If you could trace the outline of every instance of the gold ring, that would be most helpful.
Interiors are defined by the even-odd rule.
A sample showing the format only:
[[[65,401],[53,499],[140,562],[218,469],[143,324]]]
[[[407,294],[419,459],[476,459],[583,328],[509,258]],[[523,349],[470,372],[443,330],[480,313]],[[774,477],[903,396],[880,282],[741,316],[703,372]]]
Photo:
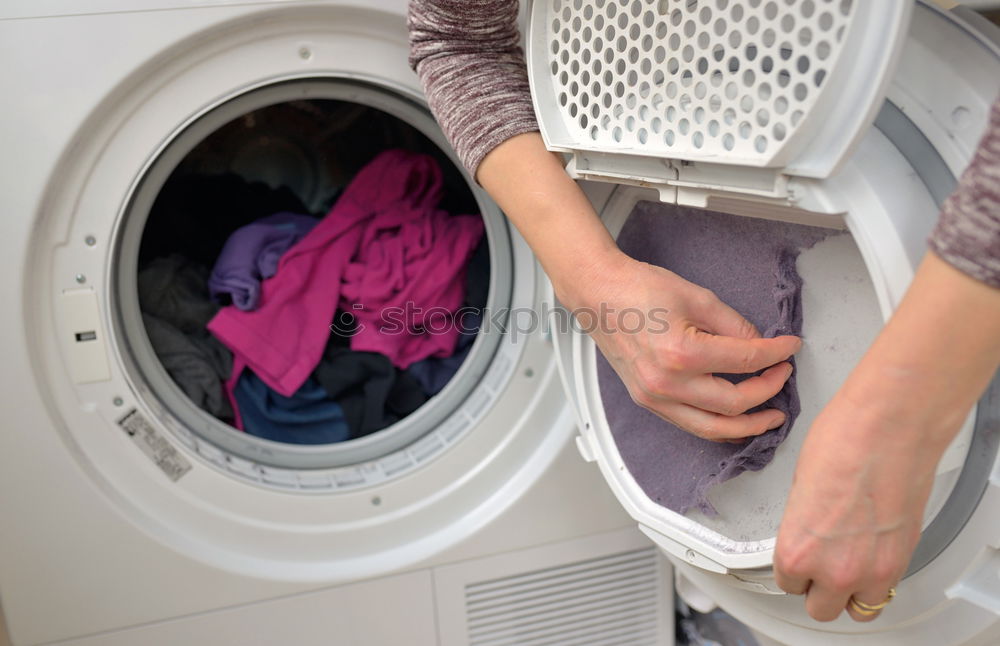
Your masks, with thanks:
[[[864,616],[871,616],[879,612],[889,604],[896,595],[896,588],[890,588],[887,597],[883,602],[873,605],[858,601],[852,596],[849,601],[851,609]]]

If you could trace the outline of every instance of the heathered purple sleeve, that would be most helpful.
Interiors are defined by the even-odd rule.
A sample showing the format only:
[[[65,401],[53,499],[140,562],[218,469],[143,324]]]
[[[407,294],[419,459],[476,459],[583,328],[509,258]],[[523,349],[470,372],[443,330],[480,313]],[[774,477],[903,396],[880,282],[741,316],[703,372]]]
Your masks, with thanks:
[[[964,273],[993,287],[1000,288],[1000,98],[993,104],[989,123],[972,162],[963,174],[956,190],[944,203],[939,221],[929,240],[930,248],[943,259]]]
[[[538,130],[530,95],[525,61],[517,26],[518,0],[411,0],[409,7],[410,63],[421,79],[431,110],[465,166],[474,177],[484,156],[505,140],[519,134]]]

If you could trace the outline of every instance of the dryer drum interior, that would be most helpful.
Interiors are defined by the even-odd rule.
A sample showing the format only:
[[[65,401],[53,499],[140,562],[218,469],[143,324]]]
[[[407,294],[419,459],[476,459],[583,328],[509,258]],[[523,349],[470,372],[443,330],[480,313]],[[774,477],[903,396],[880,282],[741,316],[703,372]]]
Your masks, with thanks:
[[[178,381],[179,368],[171,375],[151,342],[156,322],[142,307],[165,280],[149,269],[176,261],[192,283],[205,278],[224,241],[236,228],[283,211],[324,216],[358,172],[382,152],[399,149],[431,156],[442,171],[443,195],[439,208],[451,214],[481,214],[485,232],[470,256],[463,281],[467,311],[501,310],[509,303],[512,269],[510,241],[501,215],[493,205],[477,198],[466,176],[443,150],[440,134],[426,110],[390,90],[349,80],[325,78],[286,81],[252,90],[220,104],[194,119],[152,158],[128,205],[116,238],[113,311],[131,377],[168,427],[221,450],[226,462],[242,460],[289,470],[335,468],[373,461],[404,449],[462,410],[496,356],[501,334],[473,318],[462,317],[467,355],[443,388],[439,382],[420,407],[386,417],[386,426],[337,442],[298,442],[267,439],[234,428],[233,417],[192,401]],[[223,293],[220,304],[200,300],[195,306],[209,311],[181,313],[181,318],[205,320],[228,301]],[[329,322],[346,345],[352,332],[350,319],[338,307],[338,320]],[[204,330],[195,333],[214,350],[228,351]],[[225,392],[214,407],[228,408]]]

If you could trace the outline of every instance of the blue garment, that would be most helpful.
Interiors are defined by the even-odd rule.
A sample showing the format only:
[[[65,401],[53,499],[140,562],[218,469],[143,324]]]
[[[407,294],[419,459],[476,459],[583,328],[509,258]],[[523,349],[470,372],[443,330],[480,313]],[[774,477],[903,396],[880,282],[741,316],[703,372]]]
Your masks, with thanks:
[[[320,221],[314,217],[285,212],[266,217],[236,229],[227,240],[216,261],[208,281],[209,292],[219,302],[221,297],[228,297],[234,306],[242,310],[252,310],[256,308],[260,295],[260,282],[275,275],[280,257],[312,229]]]
[[[274,441],[295,444],[324,444],[344,441],[350,438],[350,431],[341,406],[327,397],[326,391],[311,377],[290,397],[283,396],[274,391],[249,370],[244,370],[233,392],[238,406],[244,431],[255,436]]]
[[[425,394],[429,396],[435,395],[441,391],[455,375],[467,357],[480,328],[482,318],[480,313],[467,313],[457,322],[461,324],[460,334],[455,353],[448,357],[440,358],[428,358],[411,365],[405,372],[418,381]]]

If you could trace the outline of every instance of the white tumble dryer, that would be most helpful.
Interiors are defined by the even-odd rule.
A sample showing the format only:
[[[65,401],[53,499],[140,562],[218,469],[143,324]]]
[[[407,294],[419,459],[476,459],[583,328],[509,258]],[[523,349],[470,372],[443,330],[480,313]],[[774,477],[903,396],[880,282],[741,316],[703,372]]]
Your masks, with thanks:
[[[536,329],[514,334],[483,328],[457,375],[420,409],[384,431],[337,445],[302,446],[258,439],[234,430],[197,408],[165,371],[146,336],[137,301],[137,270],[145,246],[171,238],[178,222],[157,214],[157,199],[175,172],[225,173],[293,190],[306,206],[325,201],[322,177],[347,176],[358,159],[394,145],[429,151],[443,164],[446,185],[467,211],[483,213],[490,276],[479,287],[502,328],[504,311],[539,311],[547,282],[527,248],[481,191],[456,169],[409,68],[404,0],[360,1],[101,0],[85,2],[27,0],[0,7],[0,48],[4,59],[1,139],[7,152],[3,164],[4,309],[3,431],[0,435],[0,601],[13,644],[352,644],[363,646],[586,642],[673,643],[672,569],[624,514],[596,471],[578,459],[571,440],[574,424],[559,383],[551,339]],[[197,231],[175,251],[196,245]],[[336,143],[320,151],[320,138]]]
[[[305,204],[323,204],[322,176],[339,173],[376,121],[375,146],[408,144],[449,159],[407,64],[404,1],[90,0],[4,2],[0,17],[6,99],[0,107],[4,257],[2,330],[7,335],[0,442],[0,599],[14,643],[96,645],[211,643],[575,645],[672,643],[672,584],[698,609],[719,604],[767,639],[787,644],[988,644],[997,642],[998,587],[996,503],[997,405],[992,387],[943,461],[920,547],[897,600],[874,624],[814,623],[798,599],[776,594],[769,567],[776,527],[798,445],[810,421],[903,294],[941,201],[971,156],[1000,78],[1000,52],[993,29],[968,12],[948,13],[906,0],[867,3],[825,0],[546,0],[529,6],[529,62],[538,115],[549,146],[563,151],[611,230],[619,230],[638,201],[653,200],[846,230],[801,255],[808,346],[798,361],[804,412],[771,467],[721,485],[711,495],[720,517],[677,516],[645,498],[621,459],[604,415],[592,346],[585,337],[514,324],[482,331],[453,381],[415,414],[362,440],[305,448],[247,437],[198,410],[161,366],[141,322],[136,285],[143,247],[173,233],[157,214],[157,201],[176,171],[231,172],[250,180],[291,186]],[[551,290],[525,245],[481,192],[453,169],[450,184],[484,215],[489,253],[487,304],[494,312],[550,311]],[[336,131],[344,156],[319,154],[310,137],[319,121]]]
[[[924,251],[940,205],[971,158],[1000,87],[1000,29],[966,8],[945,12],[930,3],[889,0],[876,2],[691,0],[666,2],[557,1],[532,3],[528,48],[533,97],[546,145],[567,155],[570,173],[584,181],[608,229],[617,236],[639,202],[648,213],[661,213],[664,228],[678,217],[699,218],[699,209],[840,230],[799,255],[796,265],[803,280],[804,349],[797,355],[797,376],[803,411],[770,466],[717,485],[708,496],[718,515],[678,514],[655,502],[634,450],[619,441],[631,429],[617,428],[612,407],[623,405],[603,385],[596,347],[588,337],[571,329],[557,337],[558,354],[568,393],[579,415],[578,446],[585,459],[596,463],[626,510],[676,566],[678,593],[696,608],[722,607],[755,630],[763,642],[787,644],[1000,644],[1000,516],[998,512],[998,383],[993,381],[940,463],[921,538],[896,599],[875,622],[860,624],[845,616],[827,625],[809,619],[801,597],[785,595],[774,583],[772,567],[775,538],[799,447],[812,420],[834,393],[901,298]]]

